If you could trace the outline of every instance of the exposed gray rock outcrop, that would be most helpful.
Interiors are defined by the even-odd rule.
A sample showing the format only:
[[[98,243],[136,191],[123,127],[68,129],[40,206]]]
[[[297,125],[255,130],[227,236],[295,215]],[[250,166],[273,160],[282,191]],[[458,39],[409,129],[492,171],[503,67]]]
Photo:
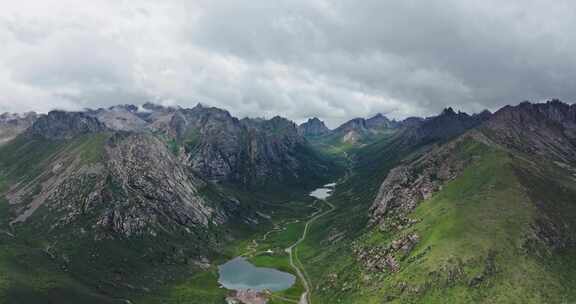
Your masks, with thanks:
[[[397,167],[391,170],[382,184],[375,200],[370,210],[372,224],[379,224],[383,230],[399,230],[411,224],[410,220],[405,216],[410,212],[423,200],[430,198],[434,193],[440,190],[443,184],[456,178],[473,159],[460,157],[456,152],[462,142],[470,138],[483,142],[489,141],[481,133],[472,131],[446,144],[432,150],[415,160]]]
[[[259,119],[247,119],[239,120],[232,116],[226,111],[220,109],[206,107],[199,105],[192,109],[180,109],[175,112],[163,132],[172,136],[185,148],[180,151],[181,156],[192,169],[203,177],[210,180],[232,182],[250,186],[274,182],[298,182],[303,175],[320,176],[324,162],[318,158],[316,162],[310,162],[315,156],[312,151],[308,149],[306,140],[299,134],[296,124],[284,118],[276,117],[269,120]]]
[[[26,133],[31,136],[39,136],[48,139],[69,139],[79,135],[102,132],[107,130],[106,126],[96,118],[83,112],[50,111],[47,115],[40,116],[27,131]]]
[[[148,123],[140,116],[138,107],[131,105],[121,105],[108,108],[109,109],[100,109],[93,111],[88,111],[89,114],[95,117],[104,124],[111,130],[126,131],[144,131]]]
[[[385,131],[398,128],[400,125],[397,121],[390,120],[381,114],[378,114],[368,119],[358,118],[353,119],[346,122],[331,132],[331,136],[339,137],[342,142],[353,144],[357,144],[362,142]]]
[[[569,105],[558,100],[553,100],[546,103],[534,104],[526,101],[516,106],[506,106],[495,113],[493,118],[488,121],[482,130],[493,139],[504,146],[530,155],[534,154],[543,157],[552,157],[559,162],[576,163],[576,105]]]
[[[404,124],[410,127],[406,137],[414,142],[425,143],[450,139],[462,134],[468,130],[477,127],[489,119],[492,114],[488,111],[484,111],[478,114],[469,115],[469,114],[462,112],[455,112],[451,107],[444,109],[440,115],[427,118],[423,120],[411,119]]]
[[[4,113],[0,115],[0,144],[7,142],[22,133],[32,125],[36,120],[38,116],[35,112],[28,112],[30,113],[20,114]]]
[[[389,119],[382,114],[380,113],[366,120],[366,127],[370,129],[389,128],[394,128],[398,126],[398,123]]]
[[[330,129],[324,124],[324,122],[319,119],[315,117],[311,118],[306,122],[298,126],[299,133],[306,137],[312,137],[325,135],[329,133],[330,133]]]
[[[113,238],[143,235],[154,236],[159,233],[191,232],[198,228],[205,228],[212,224],[221,225],[228,219],[224,211],[206,200],[199,192],[207,185],[198,178],[172,154],[160,140],[149,134],[118,133],[107,140],[102,160],[94,163],[83,163],[75,152],[62,153],[53,161],[55,166],[50,166],[36,179],[31,181],[29,186],[21,185],[10,196],[12,205],[20,205],[21,214],[13,224],[26,221],[41,206],[48,208],[54,216],[49,224],[52,229],[74,226],[79,223],[93,227],[94,238]],[[32,197],[31,201],[18,199]]]

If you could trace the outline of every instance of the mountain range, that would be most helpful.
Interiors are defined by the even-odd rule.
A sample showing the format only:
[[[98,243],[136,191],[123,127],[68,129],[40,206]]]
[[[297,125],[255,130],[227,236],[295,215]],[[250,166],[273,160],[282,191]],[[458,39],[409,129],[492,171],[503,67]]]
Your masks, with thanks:
[[[199,104],[192,108],[168,107],[147,103],[141,106],[124,105],[73,112],[56,110],[46,113],[0,114],[0,303],[223,303],[229,294],[218,285],[217,266],[233,256],[245,256],[258,266],[276,268],[299,275],[297,284],[287,291],[263,296],[270,303],[569,303],[576,300],[576,273],[573,269],[576,240],[576,106],[553,100],[543,103],[525,102],[471,115],[448,108],[435,116],[391,120],[380,113],[370,118],[355,118],[331,130],[317,117],[299,125],[279,115],[270,119],[236,118],[225,110]],[[308,192],[332,181],[337,184],[326,206],[308,196]],[[297,254],[284,251],[294,242]],[[297,267],[290,267],[296,254]]]

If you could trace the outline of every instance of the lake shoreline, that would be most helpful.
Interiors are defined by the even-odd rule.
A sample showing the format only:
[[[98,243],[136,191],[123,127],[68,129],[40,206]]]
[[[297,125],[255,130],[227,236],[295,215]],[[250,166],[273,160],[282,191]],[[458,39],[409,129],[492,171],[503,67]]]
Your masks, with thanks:
[[[296,284],[296,277],[303,284],[305,288],[304,292],[301,296],[299,302],[302,303],[302,296],[304,299],[304,303],[308,303],[310,291],[308,286],[308,281],[294,264],[293,260],[292,249],[305,239],[308,226],[318,217],[323,215],[319,209],[309,217],[301,237],[293,244],[284,250],[289,254],[291,267],[296,270],[296,275],[273,268],[263,267],[256,267],[243,256],[236,257],[219,266],[219,277],[218,282],[222,288],[229,290],[229,295],[226,299],[227,303],[232,304],[242,303],[247,304],[266,304],[273,296],[272,292],[277,292],[289,289]],[[311,191],[308,195],[317,199],[316,202],[325,200],[332,195],[336,183],[330,183]]]

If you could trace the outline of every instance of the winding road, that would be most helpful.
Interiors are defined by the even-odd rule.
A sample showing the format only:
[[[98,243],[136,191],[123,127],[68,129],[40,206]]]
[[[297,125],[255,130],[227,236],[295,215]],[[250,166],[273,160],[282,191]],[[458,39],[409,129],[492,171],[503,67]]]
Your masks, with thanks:
[[[286,252],[289,253],[290,266],[295,270],[299,278],[303,283],[305,291],[300,298],[299,304],[312,304],[311,295],[311,283],[305,274],[306,272],[303,265],[299,260],[296,250],[298,245],[306,239],[310,226],[318,219],[326,215],[335,210],[335,206],[325,199],[317,199],[314,204],[320,201],[326,203],[330,209],[322,212],[322,208],[312,214],[310,219],[306,222],[304,230],[301,237],[296,242],[286,249]],[[346,171],[344,176],[337,183],[331,184],[332,188],[332,193],[334,192],[337,184],[343,183],[351,177],[354,164],[354,160],[347,152],[343,152],[346,160]],[[298,261],[300,267],[294,262]]]
[[[289,255],[290,264],[292,268],[296,271],[297,275],[302,282],[304,286],[305,291],[302,295],[300,299],[299,304],[311,304],[311,284],[310,280],[306,277],[304,268],[302,263],[298,261],[298,257],[296,250],[298,245],[303,242],[306,238],[311,225],[313,223],[318,219],[333,211],[335,208],[332,204],[327,201],[323,199],[318,199],[318,201],[321,201],[327,204],[331,208],[323,212],[322,213],[322,209],[316,211],[306,223],[302,234],[300,238],[293,244],[286,249],[286,251]],[[300,266],[296,265],[295,261],[299,262]]]

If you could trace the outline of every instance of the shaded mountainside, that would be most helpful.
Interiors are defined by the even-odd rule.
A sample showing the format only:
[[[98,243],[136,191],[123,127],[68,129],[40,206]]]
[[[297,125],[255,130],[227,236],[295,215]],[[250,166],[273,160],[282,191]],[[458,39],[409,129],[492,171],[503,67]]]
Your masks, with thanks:
[[[504,146],[528,154],[535,154],[545,158],[552,158],[557,161],[566,162],[573,165],[576,160],[576,105],[569,105],[556,100],[541,104],[535,104],[524,102],[517,106],[507,106],[498,111],[490,121],[484,126],[483,130]]]
[[[381,114],[378,114],[370,119],[359,118],[353,119],[343,124],[333,131],[331,135],[333,137],[337,137],[341,142],[351,144],[360,144],[371,140],[381,134],[399,127],[398,122],[390,120]]]
[[[280,117],[275,117],[269,120],[257,119],[237,119],[224,110],[200,105],[190,109],[165,107],[152,104],[145,104],[140,108],[128,105],[90,111],[90,115],[105,123],[107,127],[113,130],[121,130],[137,132],[151,132],[161,136],[180,159],[202,177],[208,180],[242,185],[248,187],[286,183],[293,184],[304,184],[317,178],[324,179],[333,173],[329,168],[333,165],[313,151],[294,123]]]
[[[330,168],[332,164],[310,148],[305,138],[299,134],[296,125],[292,122],[280,117],[275,117],[269,120],[253,119],[238,120],[226,111],[215,108],[198,106],[192,109],[179,110],[175,112],[165,132],[174,138],[173,147],[188,164],[202,176],[210,180],[234,183],[252,187],[260,185],[289,184],[305,184],[318,179],[322,180],[333,173]]]
[[[131,105],[122,105],[118,106],[115,106],[108,109],[88,110],[88,114],[95,117],[109,128],[113,130],[122,131],[136,131],[145,129],[148,123],[145,119],[148,113],[149,112],[140,112],[138,107]]]
[[[471,115],[463,112],[456,112],[450,107],[443,110],[441,114],[421,120],[415,119],[406,119],[403,123],[408,131],[405,137],[415,142],[430,142],[441,141],[453,138],[465,132],[465,131],[478,126],[489,119],[492,114],[488,111],[484,111],[480,113]]]
[[[85,113],[81,112],[51,111],[49,114],[40,116],[29,129],[26,130],[26,134],[30,136],[39,136],[48,139],[58,140],[65,139],[70,139],[76,136],[93,133],[102,132],[106,131],[106,126],[97,119]]]
[[[490,118],[492,114],[488,110],[480,113],[471,115],[463,112],[456,112],[451,108],[446,108],[439,115],[426,118],[414,117],[409,117],[401,121],[391,120],[380,114],[368,119],[358,118],[348,121],[332,131],[320,136],[309,137],[311,141],[318,149],[337,154],[344,152],[351,152],[365,148],[371,151],[370,145],[376,145],[393,137],[400,138],[403,146],[408,147],[420,146],[448,140],[457,136],[470,129],[478,126]]]

